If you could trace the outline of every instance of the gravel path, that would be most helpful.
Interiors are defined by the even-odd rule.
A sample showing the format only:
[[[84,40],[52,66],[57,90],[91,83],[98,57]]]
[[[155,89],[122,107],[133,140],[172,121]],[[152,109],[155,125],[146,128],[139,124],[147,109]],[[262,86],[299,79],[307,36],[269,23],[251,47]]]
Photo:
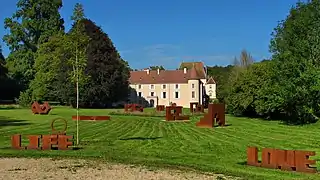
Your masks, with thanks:
[[[48,158],[35,159],[21,158],[0,158],[0,179],[7,180],[57,180],[180,180],[184,179],[197,180],[212,180],[217,179],[221,180],[238,179],[238,178],[227,177],[223,175],[211,174],[201,174],[194,172],[185,172],[173,170],[151,170],[141,167],[135,167],[127,165],[113,164],[106,164],[101,162],[85,160],[76,160],[72,159],[64,160],[56,160]]]

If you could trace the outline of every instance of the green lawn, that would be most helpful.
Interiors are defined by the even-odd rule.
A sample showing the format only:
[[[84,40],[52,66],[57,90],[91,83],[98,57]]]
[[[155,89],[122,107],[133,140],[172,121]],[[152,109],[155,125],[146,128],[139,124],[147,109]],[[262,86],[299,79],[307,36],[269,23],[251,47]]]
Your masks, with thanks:
[[[320,179],[320,175],[296,173],[246,166],[246,146],[269,147],[284,149],[312,150],[320,154],[319,143],[320,134],[318,134],[320,124],[311,125],[300,127],[281,125],[277,122],[265,121],[227,116],[227,127],[210,129],[198,128],[194,125],[200,117],[192,117],[190,122],[182,123],[164,122],[162,117],[145,117],[113,115],[111,121],[97,122],[80,122],[80,139],[83,149],[71,151],[54,151],[10,150],[10,136],[19,133],[23,135],[42,134],[47,134],[51,133],[50,124],[51,120],[58,117],[62,117],[68,120],[67,135],[76,135],[76,122],[71,120],[71,116],[77,114],[74,109],[63,107],[56,107],[47,115],[33,115],[29,109],[0,109],[0,156],[22,156],[45,157],[64,156],[97,158],[117,162],[142,164],[153,167],[181,167],[191,168],[202,171],[214,172],[243,177],[247,179],[269,179],[273,180],[286,179]],[[80,110],[81,115],[106,115],[113,110],[85,110]],[[23,136],[23,145],[27,143],[26,136]],[[318,159],[319,155],[313,158]]]

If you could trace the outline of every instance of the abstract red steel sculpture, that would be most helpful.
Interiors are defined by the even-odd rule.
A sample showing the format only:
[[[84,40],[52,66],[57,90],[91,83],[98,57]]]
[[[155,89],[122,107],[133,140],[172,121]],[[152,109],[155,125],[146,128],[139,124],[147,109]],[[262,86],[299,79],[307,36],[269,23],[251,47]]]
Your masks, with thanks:
[[[204,113],[204,105],[202,105],[197,102],[191,102],[190,105],[190,112],[193,113]]]
[[[165,111],[165,105],[157,105],[156,107],[156,111]]]
[[[33,114],[48,114],[51,110],[51,108],[48,102],[46,102],[42,105],[41,106],[38,102],[34,102],[31,107]]]
[[[288,150],[275,149],[269,148],[263,148],[262,151],[262,160],[260,163],[258,160],[258,148],[256,147],[248,147],[247,150],[247,165],[268,168],[275,169],[279,169],[289,171],[293,171],[311,173],[315,173],[317,172],[316,167],[312,167],[309,165],[314,165],[316,164],[316,160],[310,160],[309,158],[310,156],[314,156],[317,154],[313,151]]]
[[[106,120],[110,120],[110,116],[79,116],[79,120],[83,120],[96,121]],[[72,116],[72,120],[77,120],[77,116]]]
[[[132,112],[136,111],[143,112],[143,108],[144,109],[140,104],[125,104],[124,108],[125,112],[128,112],[130,110]]]
[[[196,123],[196,126],[200,127],[204,127],[213,128],[215,124],[215,122],[217,122],[219,126],[225,126],[225,104],[209,104],[208,107],[208,113],[205,114],[203,118],[200,118],[200,121]]]
[[[191,118],[188,116],[183,116],[182,113],[182,106],[166,106],[166,121],[184,120],[188,120]]]

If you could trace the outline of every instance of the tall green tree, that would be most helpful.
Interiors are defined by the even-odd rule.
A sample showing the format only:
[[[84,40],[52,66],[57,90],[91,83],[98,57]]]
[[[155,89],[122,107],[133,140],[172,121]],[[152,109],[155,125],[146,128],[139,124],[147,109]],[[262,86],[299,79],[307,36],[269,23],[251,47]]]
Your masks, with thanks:
[[[273,54],[273,58],[277,64],[274,68],[274,82],[278,82],[281,86],[281,92],[277,99],[281,105],[280,107],[288,122],[293,123],[307,123],[316,121],[319,116],[320,108],[319,110],[320,98],[319,89],[320,85],[319,81],[320,67],[319,59],[320,55],[320,23],[318,20],[320,17],[320,2],[315,0],[304,2],[298,2],[295,7],[291,8],[290,13],[287,18],[276,27],[273,33],[273,39],[271,40],[270,49]]]
[[[74,8],[72,17],[71,18],[74,22],[73,26],[68,34],[68,40],[66,44],[66,48],[72,53],[68,60],[68,65],[72,67],[72,69],[69,74],[68,79],[76,86],[76,90],[78,90],[81,92],[76,92],[74,98],[72,96],[72,105],[75,106],[77,97],[81,102],[86,102],[86,96],[81,95],[79,98],[79,93],[85,91],[85,86],[88,82],[90,78],[89,74],[85,72],[88,62],[88,57],[87,52],[91,37],[87,33],[85,28],[85,24],[82,23],[85,19],[84,9],[81,3],[77,3]]]
[[[5,59],[2,53],[2,48],[0,44],[0,78],[4,78],[6,76],[7,72],[7,70],[5,66]]]
[[[62,6],[62,0],[19,0],[17,4],[17,9],[11,18],[5,18],[5,28],[10,30],[9,34],[5,35],[3,39],[11,51],[7,60],[7,66],[12,77],[18,80],[22,90],[28,87],[28,83],[33,79],[34,75],[33,65],[35,57],[35,53],[41,44],[47,41],[49,37],[64,29],[63,23],[64,23],[63,19],[60,17],[59,10]]]
[[[75,103],[76,97],[76,93],[75,89],[78,78],[79,80],[80,89],[84,89],[84,84],[88,78],[84,71],[87,63],[86,47],[87,47],[90,38],[85,34],[84,27],[79,21],[84,18],[84,12],[81,4],[76,4],[72,18],[74,20],[73,29],[68,33],[61,32],[51,37],[48,42],[42,44],[37,52],[37,56],[34,68],[36,71],[35,79],[31,82],[30,87],[32,91],[32,96],[33,100],[53,100],[58,101],[61,103]]]
[[[81,22],[84,26],[86,34],[90,37],[90,39],[87,50],[87,55],[88,61],[87,66],[85,72],[90,78],[88,85],[88,87],[84,96],[86,96],[86,102],[87,106],[95,107],[100,106],[108,106],[115,102],[127,99],[129,92],[129,85],[128,80],[130,75],[129,70],[130,69],[127,62],[123,60],[107,34],[103,32],[101,28],[96,25],[95,23],[88,19],[81,20]]]

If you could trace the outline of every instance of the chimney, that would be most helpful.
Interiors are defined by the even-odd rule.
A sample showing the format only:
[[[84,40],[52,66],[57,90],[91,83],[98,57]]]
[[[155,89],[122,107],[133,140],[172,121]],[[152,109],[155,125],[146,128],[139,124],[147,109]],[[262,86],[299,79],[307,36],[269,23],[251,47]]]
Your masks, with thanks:
[[[146,70],[147,72],[148,75],[150,71],[149,69]]]
[[[160,69],[158,67],[157,72],[158,76],[160,73]]]
[[[187,68],[182,69],[184,70],[184,74],[188,73],[187,72]]]

